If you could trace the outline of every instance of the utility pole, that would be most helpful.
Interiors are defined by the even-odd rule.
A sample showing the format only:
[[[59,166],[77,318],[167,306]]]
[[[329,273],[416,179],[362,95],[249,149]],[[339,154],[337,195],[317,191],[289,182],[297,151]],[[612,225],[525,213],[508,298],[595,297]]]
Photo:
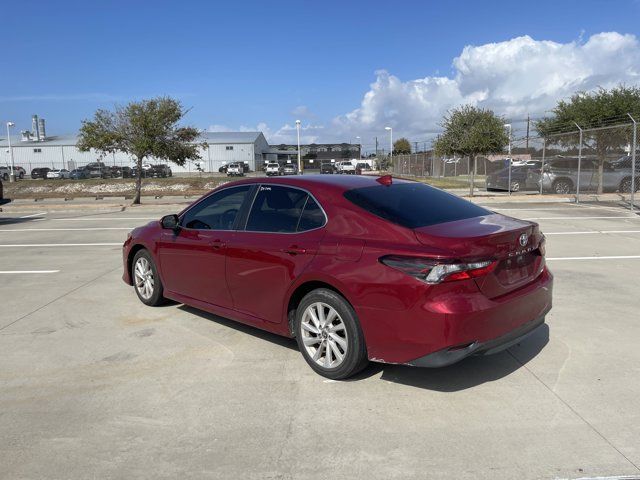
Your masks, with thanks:
[[[378,140],[376,135],[375,140],[375,153],[377,159],[378,156]]]
[[[530,116],[528,113],[527,118],[526,139],[526,147],[528,153],[529,144],[530,126]]]
[[[416,140],[414,143],[414,152],[417,153],[418,153],[418,143]]]

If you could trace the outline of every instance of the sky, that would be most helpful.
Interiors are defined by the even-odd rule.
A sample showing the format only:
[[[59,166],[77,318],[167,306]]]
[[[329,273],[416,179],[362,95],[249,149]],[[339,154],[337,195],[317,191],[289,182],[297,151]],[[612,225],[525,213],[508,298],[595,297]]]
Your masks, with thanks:
[[[32,113],[47,119],[47,134],[72,134],[98,109],[161,95],[174,96],[189,110],[184,123],[206,130],[262,130],[271,144],[295,142],[295,119],[302,120],[301,142],[354,142],[371,149],[376,135],[382,145],[389,138],[384,126],[392,126],[395,139],[403,135],[413,141],[429,141],[437,133],[443,114],[465,102],[493,110],[520,131],[528,114],[536,119],[577,90],[640,84],[640,0],[503,2],[482,1],[282,1],[123,1],[95,2],[34,0],[29,2],[4,2],[1,23],[3,46],[0,56],[0,120],[16,122],[15,132],[30,128]]]

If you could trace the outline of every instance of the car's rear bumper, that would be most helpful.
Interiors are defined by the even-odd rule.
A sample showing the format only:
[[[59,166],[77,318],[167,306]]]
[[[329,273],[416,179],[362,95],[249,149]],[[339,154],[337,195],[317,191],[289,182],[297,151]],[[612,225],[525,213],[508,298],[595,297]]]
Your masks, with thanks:
[[[406,363],[412,366],[434,368],[447,366],[457,362],[471,355],[489,355],[503,351],[520,342],[544,324],[545,316],[541,316],[502,336],[485,342],[473,342],[467,345],[446,348],[432,353]]]
[[[394,302],[391,298],[387,301],[388,307],[359,304],[356,308],[367,344],[368,355],[371,360],[388,363],[446,365],[459,360],[471,354],[484,352],[491,353],[497,346],[525,333],[526,325],[534,325],[536,321],[542,322],[552,305],[553,275],[545,268],[537,278],[523,287],[496,298],[489,298],[480,291],[472,280],[451,283],[435,292],[427,286],[419,289],[412,283],[416,299],[404,309],[399,309],[403,302]],[[448,350],[450,354],[437,353]],[[428,357],[432,354],[439,354],[433,357]]]

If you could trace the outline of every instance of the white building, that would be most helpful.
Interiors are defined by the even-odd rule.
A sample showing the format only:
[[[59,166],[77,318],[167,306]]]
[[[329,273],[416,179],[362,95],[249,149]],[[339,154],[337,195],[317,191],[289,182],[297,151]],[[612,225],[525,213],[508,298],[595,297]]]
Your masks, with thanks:
[[[22,166],[29,174],[33,168],[41,167],[74,169],[99,160],[108,165],[125,166],[134,166],[133,158],[120,152],[103,156],[94,151],[82,152],[76,148],[77,136],[71,135],[49,136],[43,141],[37,141],[32,139],[24,140],[19,136],[11,136],[11,143],[15,166]],[[203,132],[197,143],[206,142],[209,148],[200,148],[201,161],[189,161],[182,168],[170,163],[173,172],[198,172],[198,165],[204,172],[217,172],[222,165],[234,162],[247,162],[252,170],[259,169],[265,161],[277,158],[276,150],[270,148],[262,132]],[[6,137],[0,137],[0,166],[11,166],[9,147]],[[151,158],[144,160],[149,163],[166,163],[160,160]]]

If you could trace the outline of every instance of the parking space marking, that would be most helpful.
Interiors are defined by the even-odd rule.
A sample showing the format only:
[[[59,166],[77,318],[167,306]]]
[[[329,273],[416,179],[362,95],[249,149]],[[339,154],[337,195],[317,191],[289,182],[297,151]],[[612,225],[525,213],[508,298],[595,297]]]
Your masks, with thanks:
[[[122,242],[116,242],[114,243],[65,243],[43,244],[0,244],[0,248],[13,248],[38,247],[70,247],[93,246],[122,246]]]
[[[527,220],[580,220],[603,219],[633,219],[640,220],[640,216],[577,216],[559,216],[557,217],[526,217]]]
[[[494,208],[491,210],[500,211],[557,211],[568,210],[572,207],[554,207],[550,208],[543,207],[539,208]],[[491,205],[482,205],[487,208],[491,209]]]
[[[606,234],[629,233],[640,233],[640,230],[594,230],[590,231],[580,231],[558,232],[544,232],[544,236],[551,235],[573,235],[596,234]]]
[[[37,213],[24,216],[18,217],[21,219],[33,218],[33,217],[45,215],[48,213],[46,212],[39,212],[41,213]]]
[[[137,227],[89,227],[85,228],[36,228],[14,229],[0,229],[0,233],[5,232],[36,232],[59,231],[96,231],[123,230],[131,230]]]
[[[630,256],[595,256],[573,257],[547,257],[546,260],[556,261],[571,260],[606,260],[629,259],[640,259],[640,255],[632,255]]]
[[[161,218],[159,217],[104,217],[94,218],[84,217],[62,218],[55,218],[49,219],[55,221],[102,221],[107,220],[111,221],[118,220],[158,220]]]
[[[61,271],[59,270],[17,270],[15,271],[0,271],[0,274],[41,274],[58,273]]]

